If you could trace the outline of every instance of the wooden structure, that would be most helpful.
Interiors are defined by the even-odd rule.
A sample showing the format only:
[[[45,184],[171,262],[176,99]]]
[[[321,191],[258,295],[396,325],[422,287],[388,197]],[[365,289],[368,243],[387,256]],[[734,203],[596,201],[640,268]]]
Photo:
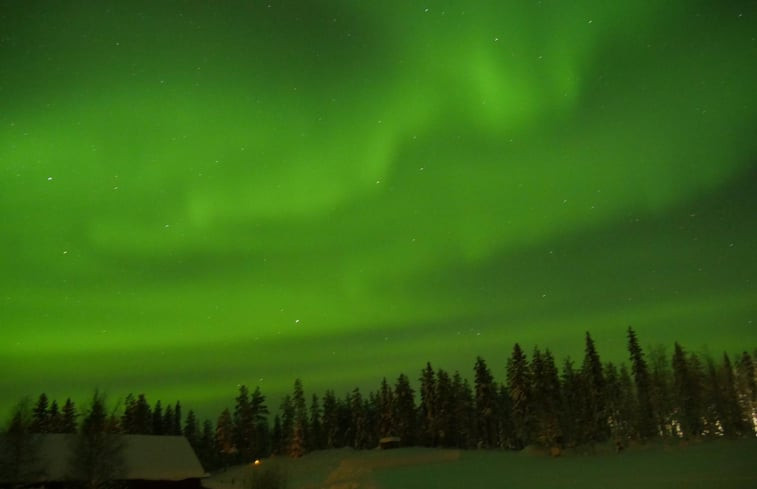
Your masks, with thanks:
[[[137,489],[169,488],[174,489],[201,489],[201,479],[208,476],[186,438],[182,436],[124,435],[113,435],[118,437],[123,447],[121,454],[123,471],[117,478],[125,487]],[[71,464],[78,435],[62,434],[33,435],[34,457],[32,470],[24,470],[26,480],[14,481],[0,480],[0,486],[35,485],[43,485],[49,487],[59,486],[71,481]]]

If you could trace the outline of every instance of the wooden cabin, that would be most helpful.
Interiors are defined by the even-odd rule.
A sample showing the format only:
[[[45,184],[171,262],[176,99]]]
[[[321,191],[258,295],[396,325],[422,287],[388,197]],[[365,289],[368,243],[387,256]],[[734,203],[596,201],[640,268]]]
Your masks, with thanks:
[[[186,437],[180,436],[126,435],[115,435],[123,446],[121,453],[122,469],[115,480],[123,482],[126,487],[136,489],[155,489],[160,488],[183,489],[201,489],[201,478],[208,477]],[[41,485],[48,487],[64,486],[68,482],[75,480],[71,466],[77,441],[77,435],[65,434],[34,434],[31,444],[34,448],[34,456],[29,459],[29,469],[16,472],[23,480],[0,480],[0,486]]]

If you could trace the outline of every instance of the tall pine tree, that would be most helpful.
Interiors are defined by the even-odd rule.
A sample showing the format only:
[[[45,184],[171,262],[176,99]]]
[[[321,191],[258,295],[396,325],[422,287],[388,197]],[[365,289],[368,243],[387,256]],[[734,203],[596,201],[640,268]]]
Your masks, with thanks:
[[[531,388],[531,373],[527,358],[517,342],[507,363],[507,378],[508,392],[511,403],[511,409],[514,432],[513,446],[518,450],[532,442],[534,426]]]
[[[631,363],[632,373],[636,389],[636,412],[634,416],[634,425],[637,436],[642,440],[647,440],[654,437],[657,434],[656,419],[651,398],[651,382],[648,367],[634,330],[629,326],[627,331],[628,347]]]
[[[605,441],[609,435],[609,428],[607,422],[605,385],[602,366],[592,338],[589,332],[586,332],[585,341],[585,355],[581,370],[584,388],[584,408],[583,412],[584,416],[581,422],[582,439],[586,442],[591,443]]]
[[[488,448],[494,448],[498,444],[497,395],[497,389],[492,375],[484,359],[478,356],[474,368],[475,408],[476,431],[478,438],[478,446]]]

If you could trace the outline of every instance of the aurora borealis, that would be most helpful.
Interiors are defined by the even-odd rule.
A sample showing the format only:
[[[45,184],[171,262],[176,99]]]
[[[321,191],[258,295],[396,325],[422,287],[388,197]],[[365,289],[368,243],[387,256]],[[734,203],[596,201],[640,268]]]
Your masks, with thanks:
[[[273,408],[298,376],[309,393],[374,386],[405,371],[413,380],[425,362],[469,376],[477,354],[483,356],[500,379],[513,342],[551,348],[558,358],[581,355],[583,332],[591,330],[603,359],[625,360],[625,327],[633,325],[644,344],[681,342],[692,349],[734,352],[757,345],[757,6],[756,2],[444,1],[280,1],[244,2],[1,2],[0,13],[0,384],[3,411],[23,395],[84,399],[97,386],[114,399],[144,391],[150,400],[180,401],[210,418],[233,398],[238,384],[260,385]]]

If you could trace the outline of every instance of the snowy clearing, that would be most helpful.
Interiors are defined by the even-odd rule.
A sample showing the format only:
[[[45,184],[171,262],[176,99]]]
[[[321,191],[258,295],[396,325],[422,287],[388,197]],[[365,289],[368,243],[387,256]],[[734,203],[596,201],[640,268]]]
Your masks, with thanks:
[[[249,489],[248,481],[253,471],[273,466],[286,472],[289,489],[407,489],[430,488],[440,489],[467,488],[559,488],[579,487],[583,489],[630,488],[734,488],[757,487],[757,440],[699,442],[688,446],[659,444],[634,447],[618,455],[609,447],[599,447],[592,456],[569,452],[558,458],[552,458],[537,450],[525,450],[521,452],[448,450],[419,448],[361,451],[343,449],[314,452],[299,459],[275,458],[264,460],[260,466],[237,466],[215,474],[203,483],[210,489]]]

